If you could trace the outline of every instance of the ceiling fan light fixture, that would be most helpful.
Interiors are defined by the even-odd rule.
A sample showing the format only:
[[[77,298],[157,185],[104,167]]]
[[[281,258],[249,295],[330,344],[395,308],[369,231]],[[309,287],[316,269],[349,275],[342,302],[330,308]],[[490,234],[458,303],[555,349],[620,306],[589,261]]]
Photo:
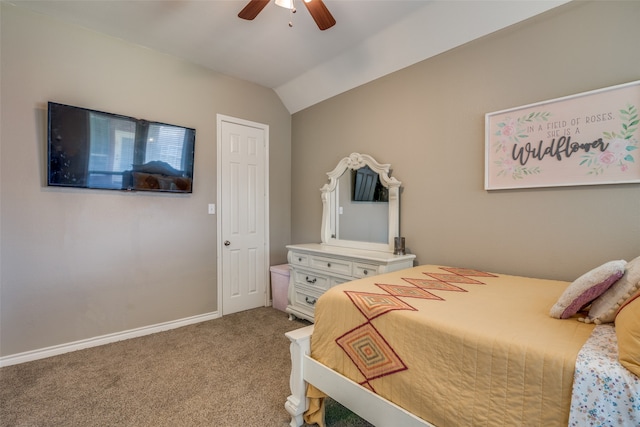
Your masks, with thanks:
[[[319,29],[323,31],[334,26],[336,21],[322,0],[304,0],[303,2]],[[239,18],[247,20],[253,20],[271,0],[249,0],[246,6],[242,9],[238,15]],[[278,6],[288,9],[292,14],[296,12],[295,6],[294,4],[295,0],[274,0],[275,4]]]
[[[293,1],[294,0],[275,0],[275,3],[276,5],[290,10],[294,8]]]

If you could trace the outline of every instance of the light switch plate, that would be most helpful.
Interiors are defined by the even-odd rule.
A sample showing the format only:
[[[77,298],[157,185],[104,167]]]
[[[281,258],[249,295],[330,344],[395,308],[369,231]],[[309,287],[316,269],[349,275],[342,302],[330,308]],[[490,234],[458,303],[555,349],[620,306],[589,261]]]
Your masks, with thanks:
[[[216,213],[215,204],[208,204],[208,214],[214,214]]]

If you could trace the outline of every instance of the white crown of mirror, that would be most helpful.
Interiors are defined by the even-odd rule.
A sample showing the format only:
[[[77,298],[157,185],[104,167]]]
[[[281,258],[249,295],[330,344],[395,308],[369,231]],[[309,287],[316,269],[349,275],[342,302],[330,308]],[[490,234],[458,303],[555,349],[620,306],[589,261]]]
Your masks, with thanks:
[[[343,158],[333,170],[327,173],[329,180],[320,190],[323,204],[321,235],[322,244],[343,247],[388,252],[394,253],[394,237],[399,237],[399,195],[401,182],[394,178],[389,176],[390,164],[380,164],[372,157],[366,154],[352,153],[350,156]],[[339,180],[347,170],[357,170],[367,166],[377,174],[381,183],[388,191],[388,215],[383,226],[387,231],[384,241],[365,241],[341,239],[338,232],[340,220],[339,189]],[[380,207],[381,203],[359,202],[372,205],[376,204]]]

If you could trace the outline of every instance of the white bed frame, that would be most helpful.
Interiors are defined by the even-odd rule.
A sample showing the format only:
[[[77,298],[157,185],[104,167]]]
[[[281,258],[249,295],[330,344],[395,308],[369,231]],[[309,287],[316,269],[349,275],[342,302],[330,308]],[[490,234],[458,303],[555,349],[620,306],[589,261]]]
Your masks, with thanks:
[[[290,427],[299,427],[304,424],[303,415],[309,405],[306,395],[306,384],[312,384],[338,402],[375,426],[382,427],[390,426],[417,427],[435,427],[429,423],[334,371],[310,357],[311,336],[315,326],[311,325],[285,334],[291,342],[290,349],[292,367],[290,379],[291,394],[285,403],[285,408],[292,418]]]

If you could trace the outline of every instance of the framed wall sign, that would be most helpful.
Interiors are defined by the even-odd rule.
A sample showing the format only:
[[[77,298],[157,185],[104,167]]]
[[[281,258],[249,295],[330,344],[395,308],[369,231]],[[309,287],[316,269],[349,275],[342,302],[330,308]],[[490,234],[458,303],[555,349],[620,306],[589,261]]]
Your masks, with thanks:
[[[629,83],[501,111],[485,114],[485,190],[540,187],[632,183],[640,183],[640,127],[639,123],[640,97],[640,80]]]

